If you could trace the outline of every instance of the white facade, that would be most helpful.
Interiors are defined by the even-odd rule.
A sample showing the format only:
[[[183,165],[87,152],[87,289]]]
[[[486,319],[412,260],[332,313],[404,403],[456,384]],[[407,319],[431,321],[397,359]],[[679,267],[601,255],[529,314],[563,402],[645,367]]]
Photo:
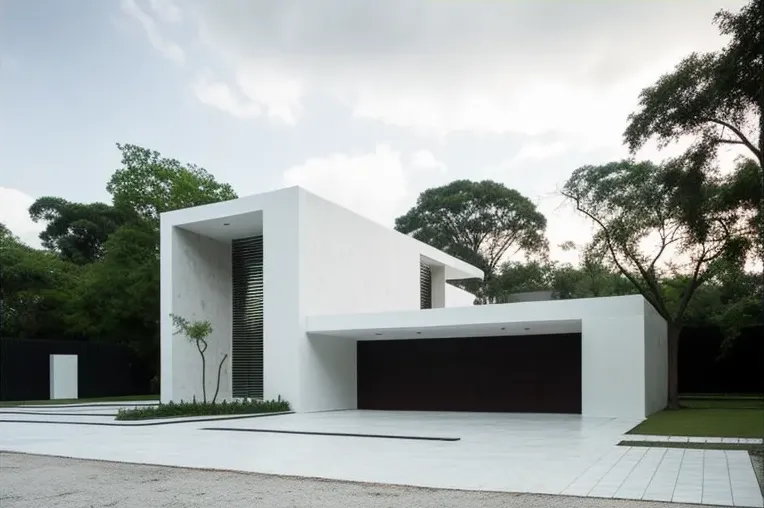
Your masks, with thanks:
[[[297,412],[357,408],[356,341],[370,338],[369,331],[416,330],[434,337],[485,335],[477,330],[490,324],[508,323],[527,336],[527,331],[514,325],[531,322],[552,331],[582,333],[582,411],[585,415],[643,417],[666,404],[665,322],[639,297],[472,306],[475,297],[445,281],[483,277],[480,270],[416,240],[382,226],[296,187],[161,215],[162,401],[201,398],[200,359],[196,346],[173,334],[170,313],[192,320],[210,320],[214,330],[207,354],[207,397],[214,392],[218,363],[225,353],[229,355],[222,372],[219,399],[231,399],[232,295],[231,240],[263,235],[263,397],[269,399],[282,396]],[[420,261],[429,266],[432,276],[432,309],[420,310]],[[510,337],[506,340],[530,340],[526,337]],[[402,331],[398,338],[412,338]]]
[[[63,399],[78,399],[78,355],[50,355],[49,363],[50,385],[50,400]]]

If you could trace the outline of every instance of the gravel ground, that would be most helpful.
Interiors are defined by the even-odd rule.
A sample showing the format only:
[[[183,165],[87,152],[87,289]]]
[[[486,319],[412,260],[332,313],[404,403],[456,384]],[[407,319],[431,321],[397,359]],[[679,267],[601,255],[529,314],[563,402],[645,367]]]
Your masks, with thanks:
[[[522,494],[452,491],[328,481],[261,475],[79,460],[22,454],[0,453],[0,507],[5,508],[28,508],[50,507],[73,508],[94,507],[139,508],[182,507],[234,508],[253,507],[284,508],[308,507],[409,508],[485,508],[541,507],[579,508],[641,508],[660,507],[681,508],[689,505],[594,499]]]

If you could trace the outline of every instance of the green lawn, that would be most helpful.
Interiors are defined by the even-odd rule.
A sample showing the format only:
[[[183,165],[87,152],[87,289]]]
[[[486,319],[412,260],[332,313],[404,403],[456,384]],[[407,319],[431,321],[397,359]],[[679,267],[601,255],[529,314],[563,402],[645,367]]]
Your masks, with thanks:
[[[135,395],[133,396],[110,397],[83,399],[66,399],[48,400],[26,401],[4,401],[0,402],[0,407],[12,407],[26,405],[48,405],[71,404],[81,404],[94,403],[136,401],[148,401],[159,400],[159,395]]]
[[[764,402],[761,398],[745,397],[688,397],[681,400],[682,408],[678,410],[665,410],[655,414],[629,432],[633,434],[680,436],[760,438],[764,435]]]

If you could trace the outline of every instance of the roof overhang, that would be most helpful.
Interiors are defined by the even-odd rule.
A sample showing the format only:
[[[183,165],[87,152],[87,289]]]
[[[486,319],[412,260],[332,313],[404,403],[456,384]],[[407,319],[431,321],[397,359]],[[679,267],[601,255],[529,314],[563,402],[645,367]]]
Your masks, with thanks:
[[[358,340],[410,339],[429,338],[535,335],[573,333],[581,333],[583,318],[590,316],[606,315],[612,317],[642,315],[644,300],[638,295],[617,297],[527,302],[503,304],[419,310],[413,310],[360,314],[308,316],[306,320],[306,332],[313,336],[341,337]]]

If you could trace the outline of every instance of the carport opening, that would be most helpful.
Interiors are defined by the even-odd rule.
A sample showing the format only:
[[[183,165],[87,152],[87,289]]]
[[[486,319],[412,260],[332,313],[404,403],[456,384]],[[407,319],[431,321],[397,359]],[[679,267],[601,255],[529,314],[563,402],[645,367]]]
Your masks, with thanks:
[[[582,414],[581,358],[581,333],[562,334],[440,338],[396,340],[358,340],[357,345],[357,401],[359,409],[390,410],[551,413]]]

